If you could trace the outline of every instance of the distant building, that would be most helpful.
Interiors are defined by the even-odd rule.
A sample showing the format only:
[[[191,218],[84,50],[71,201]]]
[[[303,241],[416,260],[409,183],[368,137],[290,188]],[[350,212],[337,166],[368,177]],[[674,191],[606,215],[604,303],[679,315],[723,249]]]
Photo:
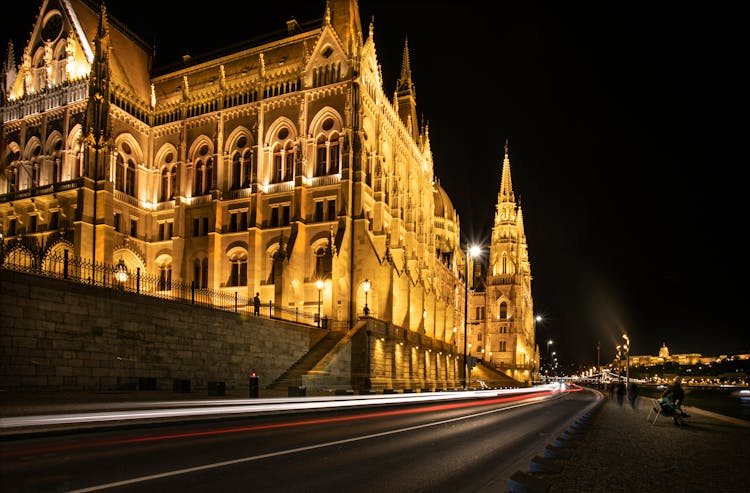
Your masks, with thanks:
[[[687,365],[706,364],[721,361],[728,359],[750,359],[750,354],[728,355],[711,356],[705,357],[698,353],[670,354],[669,350],[664,341],[659,350],[658,356],[644,355],[631,355],[629,359],[631,366],[651,366],[668,363],[675,363],[679,365]],[[622,366],[626,362],[616,362],[617,365]]]
[[[470,352],[475,358],[517,380],[525,382],[538,377],[533,373],[539,369],[539,351],[535,341],[535,330],[531,289],[531,269],[521,206],[517,203],[512,184],[508,144],[506,144],[488,259],[486,276],[482,277],[481,269],[477,266],[471,269],[469,282],[471,289],[467,319],[471,328],[469,334]]]

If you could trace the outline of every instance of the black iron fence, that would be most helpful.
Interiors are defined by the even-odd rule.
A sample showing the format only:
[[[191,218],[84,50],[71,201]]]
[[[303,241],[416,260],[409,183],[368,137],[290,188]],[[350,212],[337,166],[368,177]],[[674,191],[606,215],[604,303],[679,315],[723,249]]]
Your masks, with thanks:
[[[13,249],[9,251],[0,251],[0,268],[53,278],[157,298],[243,314],[249,316],[258,316],[329,328],[333,325],[326,317],[318,321],[317,314],[294,308],[285,308],[274,304],[270,301],[261,305],[257,315],[254,310],[253,299],[228,290],[221,291],[196,287],[194,282],[174,281],[164,275],[145,275],[138,267],[134,272],[128,269],[122,261],[115,265],[83,259],[73,256],[66,250],[61,254],[49,254],[41,258],[24,249]]]

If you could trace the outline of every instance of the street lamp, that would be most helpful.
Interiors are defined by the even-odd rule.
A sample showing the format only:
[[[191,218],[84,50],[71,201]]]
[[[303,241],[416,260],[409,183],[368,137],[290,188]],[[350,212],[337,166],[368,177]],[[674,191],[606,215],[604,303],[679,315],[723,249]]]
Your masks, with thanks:
[[[324,286],[323,280],[319,279],[316,282],[316,286],[318,290],[318,317],[317,323],[318,321],[318,327],[322,326],[321,325],[321,292]]]
[[[548,362],[548,363],[550,367],[549,369],[551,370],[552,361],[551,363],[551,361],[550,346],[555,342],[551,339],[550,338],[547,342]],[[548,374],[549,376],[549,371]]]
[[[541,380],[541,361],[538,361],[535,359],[536,353],[535,356],[532,360],[532,381]],[[535,341],[537,336],[537,325],[543,321],[543,317],[540,315],[536,315],[533,320],[534,320],[534,335]],[[540,363],[539,369],[536,366],[537,363]]]
[[[466,285],[465,294],[464,319],[464,341],[463,364],[464,370],[463,379],[464,389],[467,389],[468,385],[467,344],[468,311],[469,274],[469,263],[471,259],[477,256],[480,252],[480,248],[477,246],[468,246],[465,269],[465,281]]]
[[[128,278],[128,273],[127,268],[122,258],[121,258],[118,263],[115,270],[115,276],[116,280],[122,284],[126,282]]]
[[[363,312],[365,316],[368,316],[369,314],[368,301],[367,303],[368,297],[368,293],[371,287],[371,282],[367,279],[366,278],[363,284],[363,288],[365,295],[365,304]]]
[[[622,337],[625,339],[625,344],[623,348],[626,358],[626,392],[628,392],[629,382],[629,359],[630,343],[629,338],[627,334],[623,333]]]

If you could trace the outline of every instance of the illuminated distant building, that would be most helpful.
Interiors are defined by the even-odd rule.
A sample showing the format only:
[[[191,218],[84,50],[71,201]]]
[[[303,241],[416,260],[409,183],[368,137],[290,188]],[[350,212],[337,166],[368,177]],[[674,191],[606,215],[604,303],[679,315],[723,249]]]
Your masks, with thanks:
[[[486,276],[481,278],[481,271],[476,271],[474,278],[468,281],[475,284],[470,295],[468,317],[470,329],[471,354],[479,360],[517,380],[527,382],[534,378],[534,372],[538,370],[539,355],[535,340],[535,329],[533,317],[533,299],[531,293],[531,271],[521,206],[516,201],[513,190],[508,145],[506,141],[504,160],[502,164],[500,184],[489,253]]]

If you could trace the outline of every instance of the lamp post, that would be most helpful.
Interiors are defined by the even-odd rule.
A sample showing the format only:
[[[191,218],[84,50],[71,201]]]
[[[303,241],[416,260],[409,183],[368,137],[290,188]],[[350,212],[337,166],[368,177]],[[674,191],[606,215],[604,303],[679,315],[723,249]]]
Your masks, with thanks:
[[[551,367],[552,372],[553,370],[553,375],[556,376],[557,359],[556,355],[557,353],[555,352],[553,352],[551,353],[552,359],[550,363]]]
[[[552,363],[551,360],[550,347],[554,342],[551,338],[547,342],[548,361],[549,369],[550,371]],[[548,371],[548,375],[549,377],[549,373]]]
[[[629,338],[627,334],[623,333],[622,337],[625,339],[625,343],[623,347],[624,352],[626,357],[626,396],[629,391],[629,359],[630,343]]]
[[[369,316],[368,299],[368,293],[371,287],[371,282],[367,279],[366,278],[363,284],[363,288],[365,295],[365,304],[363,312],[365,316]]]
[[[541,382],[541,378],[542,372],[541,363],[534,358],[532,361],[532,382],[537,381]],[[536,315],[534,318],[534,335],[535,341],[537,336],[537,325],[543,321],[543,317],[540,315]],[[540,363],[540,367],[536,368],[537,361]]]
[[[469,246],[467,252],[465,270],[465,279],[466,285],[465,294],[464,317],[464,341],[463,364],[464,373],[463,374],[463,385],[464,389],[468,389],[468,382],[469,376],[468,372],[467,349],[468,306],[469,280],[469,265],[470,259],[477,256],[481,250],[476,246]]]
[[[316,282],[316,286],[318,291],[318,311],[317,324],[320,329],[321,323],[321,292],[323,288],[324,284],[322,280],[318,279]]]

